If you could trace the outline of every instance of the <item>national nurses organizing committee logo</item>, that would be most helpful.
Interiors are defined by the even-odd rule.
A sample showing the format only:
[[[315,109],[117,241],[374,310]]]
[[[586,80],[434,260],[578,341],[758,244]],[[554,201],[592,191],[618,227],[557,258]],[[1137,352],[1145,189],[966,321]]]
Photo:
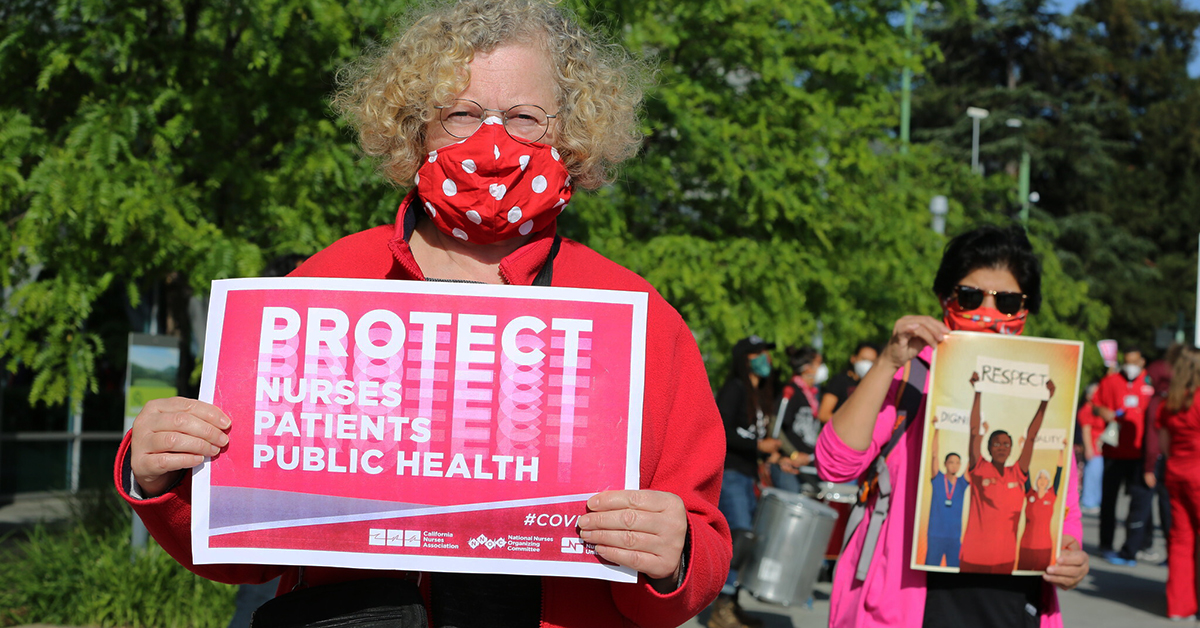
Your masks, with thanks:
[[[480,535],[469,540],[468,544],[472,550],[482,546],[483,546],[490,550],[498,548],[502,548],[506,545],[506,541],[502,538],[493,540],[488,538],[486,535],[480,534]]]

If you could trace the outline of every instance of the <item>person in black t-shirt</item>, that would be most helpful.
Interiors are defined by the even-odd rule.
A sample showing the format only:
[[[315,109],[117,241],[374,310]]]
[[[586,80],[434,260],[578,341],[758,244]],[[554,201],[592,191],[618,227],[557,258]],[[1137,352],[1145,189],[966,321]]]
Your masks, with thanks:
[[[832,377],[828,383],[824,386],[817,415],[821,423],[828,423],[837,409],[847,400],[857,387],[862,378],[869,370],[878,357],[878,348],[873,344],[866,342],[860,342],[851,356],[848,369]]]
[[[816,417],[818,392],[816,383],[822,362],[822,355],[814,347],[789,347],[786,352],[794,375],[783,385],[777,411],[769,430],[770,437],[781,441],[778,459],[770,466],[771,483],[777,488],[794,492],[801,492],[802,480],[798,474],[801,467],[815,465],[815,446],[822,424]]]

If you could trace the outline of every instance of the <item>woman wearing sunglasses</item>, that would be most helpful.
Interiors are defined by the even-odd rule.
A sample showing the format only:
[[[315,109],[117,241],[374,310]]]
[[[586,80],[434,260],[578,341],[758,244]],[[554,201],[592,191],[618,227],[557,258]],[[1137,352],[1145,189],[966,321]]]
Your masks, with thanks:
[[[1037,313],[1041,304],[1041,267],[1024,232],[1019,227],[1003,228],[987,226],[959,235],[947,245],[933,287],[943,308],[941,321],[928,316],[905,316],[895,323],[892,336],[879,359],[818,439],[817,451],[822,479],[840,483],[857,481],[872,466],[889,442],[895,442],[883,464],[891,485],[890,509],[877,530],[874,547],[868,550],[871,519],[879,500],[870,497],[865,521],[854,530],[835,572],[830,618],[831,627],[990,627],[1037,626],[1051,628],[1063,625],[1053,587],[1072,589],[1088,572],[1087,555],[1079,549],[1082,527],[1077,505],[1078,493],[1074,472],[1068,487],[1068,511],[1058,563],[1039,578],[993,574],[928,574],[909,569],[924,423],[918,419],[897,430],[897,394],[908,377],[930,361],[934,347],[952,330],[1021,335],[1028,315]],[[916,416],[923,418],[927,381]]]

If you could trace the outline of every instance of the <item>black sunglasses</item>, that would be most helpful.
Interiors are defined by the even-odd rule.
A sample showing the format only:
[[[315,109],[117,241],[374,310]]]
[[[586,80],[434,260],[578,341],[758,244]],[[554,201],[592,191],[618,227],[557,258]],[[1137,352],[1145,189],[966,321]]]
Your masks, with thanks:
[[[1006,315],[1013,316],[1023,309],[1027,298],[1024,293],[1012,292],[985,291],[971,286],[957,285],[954,289],[955,298],[959,306],[964,310],[973,310],[982,306],[986,295],[994,296],[997,310]]]

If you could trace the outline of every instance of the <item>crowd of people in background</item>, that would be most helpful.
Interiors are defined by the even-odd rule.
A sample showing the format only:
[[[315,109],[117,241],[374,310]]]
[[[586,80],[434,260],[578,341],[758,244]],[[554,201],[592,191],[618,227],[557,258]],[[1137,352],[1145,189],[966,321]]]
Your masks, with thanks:
[[[1200,405],[1193,402],[1200,387],[1200,350],[1177,343],[1153,361],[1140,347],[1130,346],[1102,379],[1087,386],[1079,405],[1075,447],[1081,484],[1080,513],[1100,519],[1100,555],[1112,565],[1131,566],[1143,561],[1170,568],[1167,591],[1170,617],[1187,619],[1197,614],[1196,535],[1200,528],[1200,434]],[[818,479],[817,438],[878,360],[881,348],[869,342],[860,342],[832,376],[823,353],[811,346],[789,346],[779,353],[775,344],[751,335],[734,345],[731,371],[716,397],[726,430],[728,448],[720,506],[735,533],[735,558],[738,554],[738,531],[751,531],[761,487],[813,494]],[[738,572],[732,568],[709,621],[711,627],[758,626],[761,621],[743,611],[738,602]],[[956,453],[941,459],[935,448],[931,460],[933,478],[944,480],[947,499],[966,490],[966,482],[958,474],[964,462]],[[1061,491],[1062,457],[1057,473],[1025,482],[1032,497]],[[938,564],[958,566],[960,529],[947,547],[938,546]],[[1119,499],[1129,499],[1122,543],[1116,545]],[[1156,526],[1169,541],[1167,557],[1154,548]],[[773,352],[787,361],[777,365]]]
[[[1062,626],[1055,589],[1073,589],[1088,572],[1088,558],[1081,548],[1082,528],[1077,507],[1068,509],[1057,560],[1040,576],[1010,576],[1018,542],[1023,554],[1043,559],[1055,551],[1050,540],[1028,530],[1020,539],[1008,511],[997,510],[998,500],[1016,501],[1018,514],[1026,501],[1044,502],[1047,533],[1051,506],[1061,490],[1070,504],[1078,504],[1078,479],[1062,487],[1063,467],[1075,460],[1062,454],[1056,474],[1042,470],[1033,478],[1029,467],[1032,448],[1020,448],[1006,432],[997,429],[985,440],[977,408],[972,412],[970,461],[954,453],[920,462],[928,370],[933,349],[951,330],[1020,335],[1027,317],[1038,313],[1042,301],[1040,264],[1025,233],[1018,228],[981,227],[954,238],[947,246],[933,288],[943,307],[942,321],[928,316],[906,316],[897,321],[885,347],[861,342],[832,379],[820,350],[805,346],[786,348],[784,369],[772,368],[773,343],[754,335],[741,340],[734,346],[730,373],[716,397],[725,428],[727,452],[719,507],[734,534],[734,559],[707,625],[711,628],[745,628],[762,624],[740,608],[738,566],[754,522],[759,486],[805,492],[810,481],[871,487],[873,500],[860,502],[849,518],[832,584],[830,626]],[[987,537],[968,554],[958,527],[945,533],[954,543],[934,548],[948,565],[961,564],[964,574],[928,573],[909,569],[911,519],[919,473],[928,463],[934,483],[943,482],[941,501],[953,502],[957,495],[961,514],[969,478],[984,488],[970,491],[971,512],[965,534]],[[1030,420],[1023,442],[1036,440],[1046,402]],[[1090,408],[1097,415],[1108,414],[1095,400]],[[1110,421],[1136,419],[1128,410]],[[1113,481],[1115,471],[1105,473],[1105,488]],[[1104,400],[1115,392],[1102,392],[1095,399]],[[1011,451],[1015,464],[1005,465]]]
[[[1200,528],[1200,501],[1196,500],[1200,457],[1200,409],[1195,402],[1200,386],[1200,349],[1179,343],[1170,346],[1160,358],[1149,362],[1140,347],[1127,347],[1119,365],[1111,364],[1108,375],[1088,387],[1078,413],[1077,451],[1084,461],[1081,509],[1086,514],[1100,516],[1100,552],[1106,561],[1117,566],[1135,566],[1139,561],[1155,563],[1169,568],[1166,593],[1169,618],[1180,620],[1193,620],[1198,612],[1196,586],[1196,535]],[[1118,505],[1122,487],[1128,500],[1124,542],[1118,547],[1115,543]],[[1158,513],[1158,525],[1168,545],[1166,558],[1154,549],[1155,509]]]
[[[812,346],[790,346],[781,351],[787,362],[782,365],[775,363],[772,352],[778,347],[755,334],[737,342],[733,348],[730,373],[717,394],[717,403],[726,431],[727,453],[719,507],[729,522],[734,535],[734,566],[744,557],[758,502],[756,487],[768,487],[798,493],[808,490],[813,493],[818,480],[816,450],[817,440],[823,427],[851,395],[878,357],[878,346],[862,341],[834,375],[819,349]],[[738,573],[735,567],[730,570],[709,622],[710,626],[759,626],[761,621],[743,611],[738,602]]]

